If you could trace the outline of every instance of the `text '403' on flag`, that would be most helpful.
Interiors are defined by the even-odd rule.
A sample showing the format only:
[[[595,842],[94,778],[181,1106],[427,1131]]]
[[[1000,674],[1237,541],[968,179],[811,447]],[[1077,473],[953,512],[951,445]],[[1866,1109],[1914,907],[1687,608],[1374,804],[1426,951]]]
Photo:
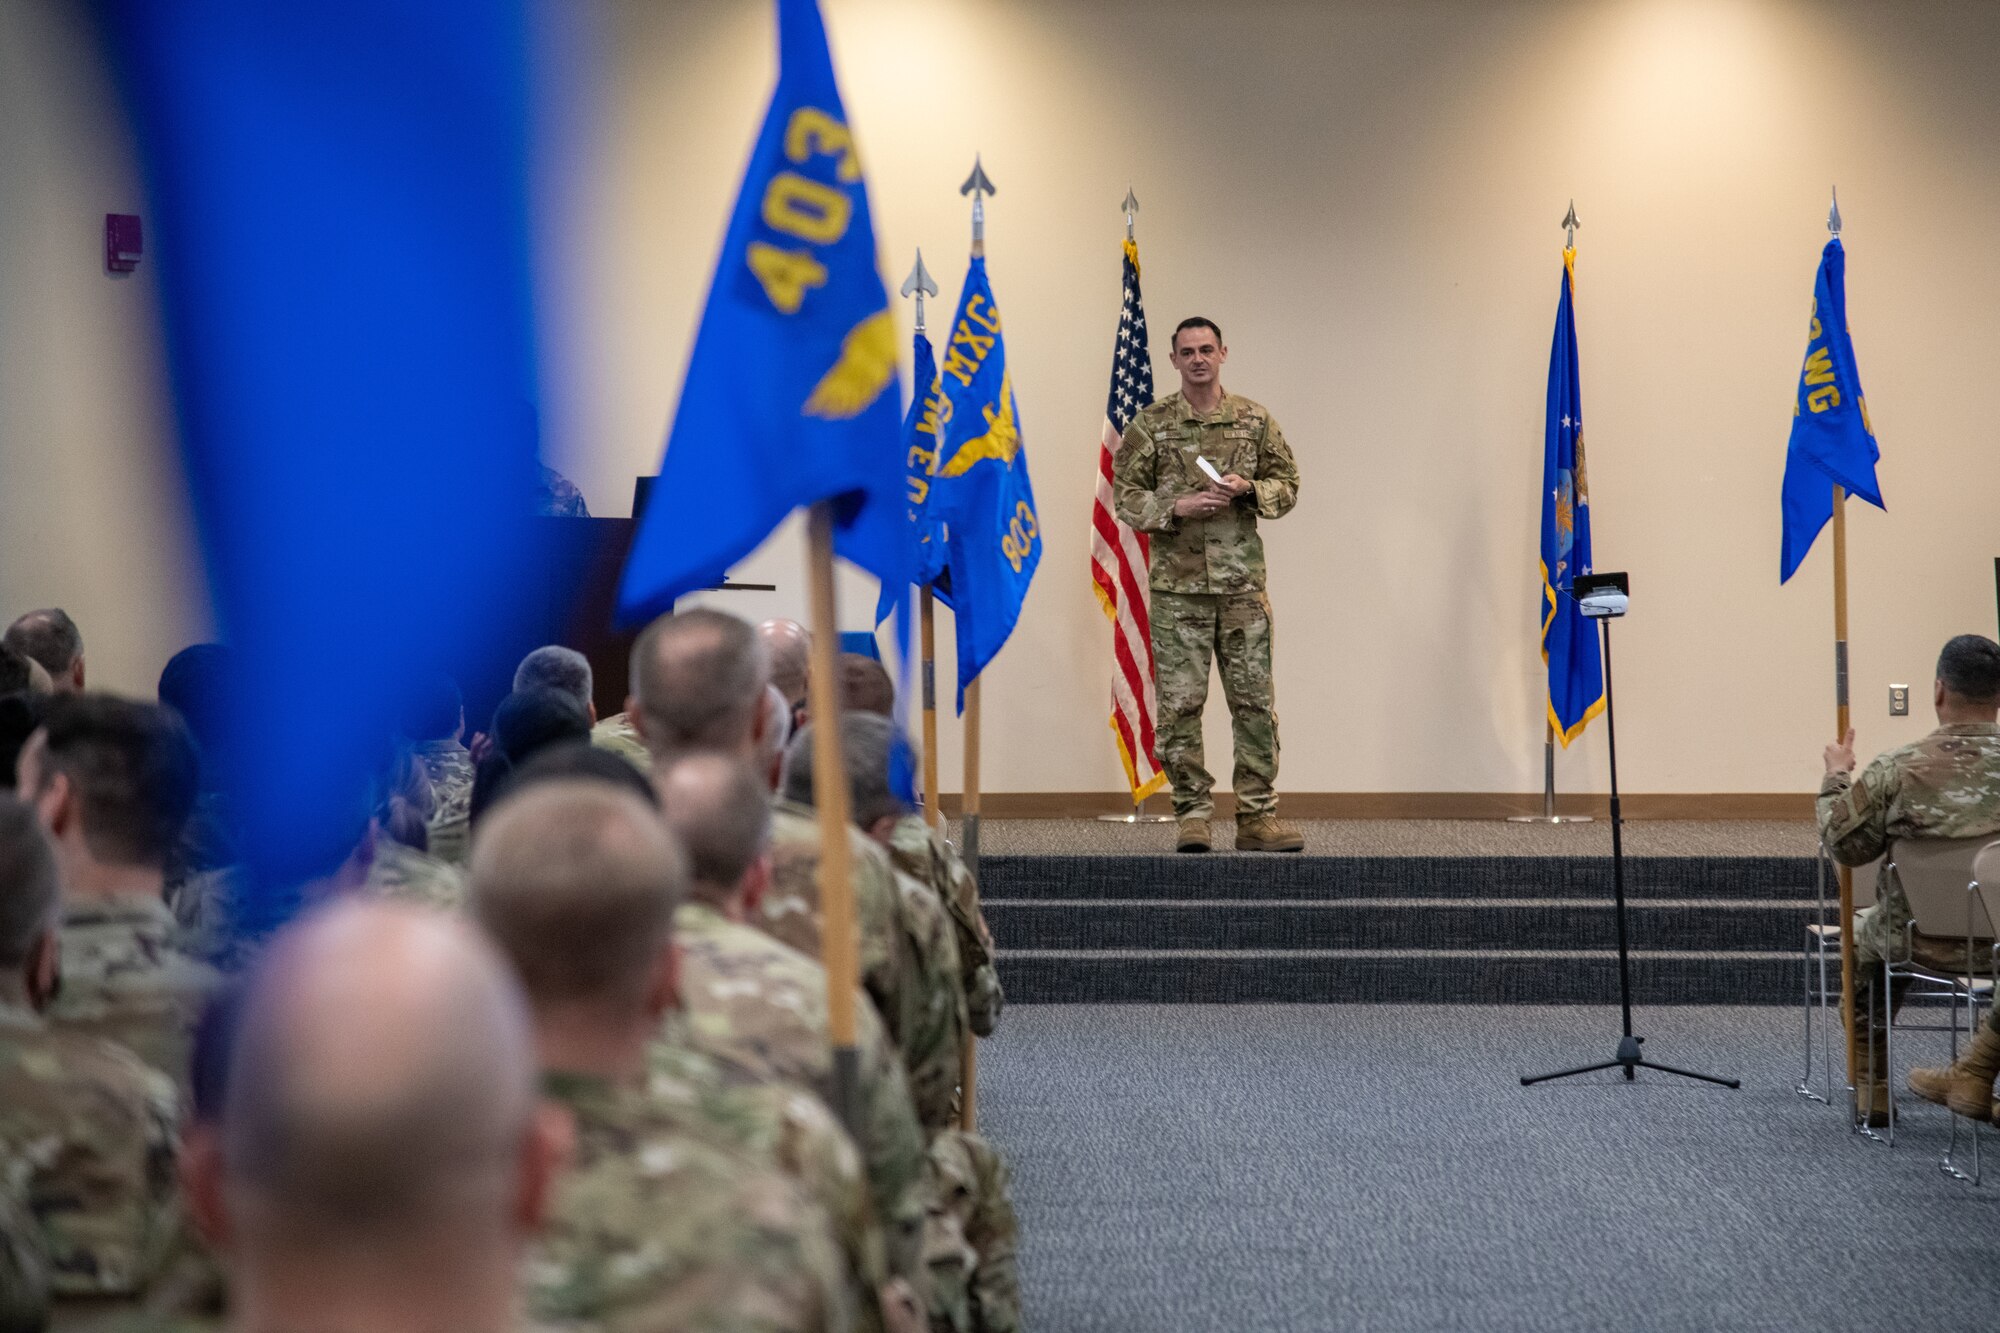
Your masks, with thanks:
[[[1583,615],[1571,592],[1574,576],[1592,572],[1592,536],[1581,416],[1579,367],[1573,307],[1574,250],[1565,250],[1547,391],[1544,474],[1541,504],[1540,594],[1538,606],[1543,656],[1547,669],[1549,723],[1565,748],[1605,706],[1600,647],[1594,626]]]
[[[998,308],[991,291],[983,257],[972,258],[939,371],[948,410],[941,423],[940,462],[929,500],[944,531],[956,630],[959,711],[963,711],[965,688],[1000,651],[1013,629],[1039,561],[1042,545]]]
[[[899,588],[907,580],[895,333],[880,273],[860,158],[843,107],[815,0],[778,0],[780,76],[724,240],[660,473],[625,570],[619,598],[619,619],[628,623],[666,612],[680,594],[717,582],[796,507],[835,499],[834,550]]]
[[[1880,508],[1885,508],[1876,474],[1879,453],[1859,381],[1846,311],[1844,248],[1837,235],[1826,243],[1817,274],[1806,358],[1800,377],[1782,487],[1781,584],[1794,574],[1833,513],[1833,489],[1836,485]]]

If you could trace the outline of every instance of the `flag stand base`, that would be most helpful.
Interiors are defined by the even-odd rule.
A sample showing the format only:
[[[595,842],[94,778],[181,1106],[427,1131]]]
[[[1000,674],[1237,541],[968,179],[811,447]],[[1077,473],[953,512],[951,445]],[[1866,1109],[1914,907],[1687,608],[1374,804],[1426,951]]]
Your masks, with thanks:
[[[1555,762],[1555,744],[1552,728],[1545,738],[1545,787],[1543,797],[1543,808],[1540,813],[1508,816],[1506,822],[1555,825],[1591,823],[1596,821],[1592,815],[1558,815],[1555,810],[1554,772]]]
[[[1130,825],[1151,824],[1165,824],[1177,822],[1171,814],[1146,813],[1143,803],[1135,803],[1130,812],[1119,814],[1101,814],[1096,817],[1098,822],[1117,823]]]

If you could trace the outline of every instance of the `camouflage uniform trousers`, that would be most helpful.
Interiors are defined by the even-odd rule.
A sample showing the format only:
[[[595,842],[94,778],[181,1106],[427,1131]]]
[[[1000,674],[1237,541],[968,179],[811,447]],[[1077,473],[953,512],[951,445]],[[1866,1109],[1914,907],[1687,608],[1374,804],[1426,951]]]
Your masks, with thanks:
[[[1232,722],[1237,818],[1276,813],[1279,741],[1272,675],[1272,620],[1266,593],[1182,594],[1153,589],[1151,593],[1151,624],[1158,702],[1156,741],[1161,765],[1171,784],[1176,816],[1211,817],[1214,779],[1205,766],[1202,726],[1212,659],[1218,663]]]

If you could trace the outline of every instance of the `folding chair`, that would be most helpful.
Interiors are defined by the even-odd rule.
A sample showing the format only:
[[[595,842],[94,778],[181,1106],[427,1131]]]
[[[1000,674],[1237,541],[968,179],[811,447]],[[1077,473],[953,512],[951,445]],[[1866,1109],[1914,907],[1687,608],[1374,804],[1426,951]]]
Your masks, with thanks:
[[[1966,909],[1968,967],[1974,967],[1981,961],[1979,928],[1983,926],[1989,936],[1999,934],[1992,925],[2000,919],[2000,841],[1989,841],[1974,859]],[[1951,1137],[1939,1163],[1945,1174],[1977,1186],[1983,1175],[1979,1120],[1971,1119],[1969,1131],[1972,1147],[1972,1171],[1967,1174],[1956,1161],[1960,1115],[1951,1115]],[[1968,1035],[1976,1034],[1979,1025],[1978,994],[1983,990],[1991,1004],[1996,984],[2000,984],[2000,940],[1987,938],[1983,958],[1987,975],[1974,984],[1968,997]]]
[[[1803,969],[1804,977],[1804,1073],[1794,1092],[1803,1097],[1826,1104],[1832,1104],[1836,1064],[1835,1035],[1844,1033],[1844,1018],[1834,1010],[1841,1001],[1838,970],[1843,927],[1830,918],[1837,901],[1828,897],[1829,878],[1836,872],[1831,856],[1822,844],[1816,870],[1816,912],[1804,927]],[[1881,858],[1853,870],[1853,899],[1856,910],[1873,904]],[[1844,1044],[1837,1049],[1840,1084],[1847,1092]],[[1812,1087],[1816,1054],[1822,1069],[1821,1092]],[[1814,1038],[1816,1009],[1819,1034],[1817,1053]]]
[[[1989,836],[1955,839],[1899,839],[1890,846],[1887,871],[1902,890],[1912,915],[1905,928],[1901,957],[1886,956],[1881,963],[1881,1001],[1885,1015],[1884,1070],[1875,1070],[1873,1043],[1868,1050],[1867,1076],[1871,1085],[1880,1080],[1887,1084],[1889,1117],[1885,1135],[1876,1133],[1864,1123],[1856,1126],[1864,1136],[1893,1147],[1898,1109],[1895,1082],[1894,1042],[1897,1031],[1948,1031],[1953,1061],[1958,1051],[1957,1003],[1963,998],[1970,1014],[1978,996],[1990,988],[1984,978],[1934,968],[1914,959],[1914,939],[1918,935],[1948,939],[1962,935],[1969,942],[1991,943],[1995,932],[1973,888],[1975,858],[1996,840]],[[1943,998],[1951,1002],[1951,1020],[1944,1024],[1896,1023],[1892,1010],[1893,985],[1897,979],[1909,979],[1915,987],[1904,1002]]]

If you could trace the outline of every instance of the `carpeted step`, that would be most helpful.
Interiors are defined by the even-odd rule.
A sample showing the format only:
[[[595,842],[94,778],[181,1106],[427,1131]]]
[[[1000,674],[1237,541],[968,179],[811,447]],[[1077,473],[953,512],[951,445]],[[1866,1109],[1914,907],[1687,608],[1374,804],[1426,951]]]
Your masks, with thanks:
[[[1616,950],[1355,949],[1217,950],[1006,949],[998,959],[1009,1000],[1026,1003],[1383,1003],[1578,1004],[1615,1003],[1618,997]],[[1802,992],[1802,963],[1797,950],[1751,951],[1642,950],[1632,954],[1634,1002],[1647,1005],[1798,1003]]]
[[[1608,901],[1613,893],[1608,857],[1504,856],[1486,857],[1212,855],[1202,856],[992,856],[981,858],[981,897],[990,904],[1017,898],[1042,901],[1284,899],[1387,898],[1571,898]],[[1798,900],[1815,897],[1817,861],[1810,857],[1660,857],[1627,857],[1627,893],[1630,898]]]
[[[1451,948],[1456,949],[1593,950],[1616,944],[1612,904],[1603,898],[1393,898],[1157,900],[1133,899],[1081,900],[989,899],[984,906],[996,939],[1010,950],[1357,950]],[[1629,907],[1634,949],[1730,952],[1796,950],[1818,909],[1812,900],[1676,898],[1636,898]]]

